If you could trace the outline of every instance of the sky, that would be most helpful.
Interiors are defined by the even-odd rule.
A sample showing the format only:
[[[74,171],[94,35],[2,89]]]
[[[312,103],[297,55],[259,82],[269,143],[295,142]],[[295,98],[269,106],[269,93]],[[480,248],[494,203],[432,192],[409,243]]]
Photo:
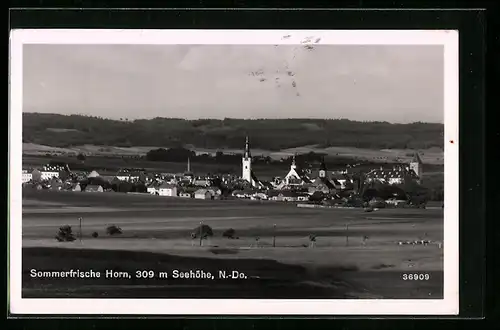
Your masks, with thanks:
[[[341,118],[364,121],[386,121],[395,123],[426,122],[444,123],[444,55],[442,46],[402,45],[314,45],[312,50],[299,45],[66,45],[30,44],[23,47],[23,112],[31,112],[91,115],[114,119],[145,119],[159,117],[194,119],[201,118]]]

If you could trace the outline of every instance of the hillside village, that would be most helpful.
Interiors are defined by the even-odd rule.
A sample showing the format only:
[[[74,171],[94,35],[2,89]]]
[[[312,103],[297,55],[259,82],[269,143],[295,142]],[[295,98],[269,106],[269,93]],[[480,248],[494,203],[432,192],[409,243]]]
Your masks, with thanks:
[[[188,157],[186,169],[183,173],[157,173],[140,169],[129,168],[120,170],[113,176],[102,176],[95,170],[89,173],[71,171],[68,165],[46,165],[39,169],[24,168],[22,174],[23,187],[27,189],[67,191],[93,193],[119,192],[128,193],[138,193],[162,196],[169,198],[189,198],[210,200],[219,199],[245,199],[265,201],[306,202],[336,206],[361,207],[371,205],[381,207],[397,205],[414,206],[425,204],[426,199],[419,196],[422,174],[422,161],[417,152],[410,164],[399,164],[390,168],[375,168],[365,173],[356,172],[350,167],[343,170],[330,171],[324,160],[317,169],[299,165],[293,156],[288,172],[281,177],[275,177],[271,180],[261,180],[252,168],[252,160],[250,144],[247,136],[242,157],[241,176],[225,174],[217,175],[194,173]],[[408,187],[418,193],[408,194]]]

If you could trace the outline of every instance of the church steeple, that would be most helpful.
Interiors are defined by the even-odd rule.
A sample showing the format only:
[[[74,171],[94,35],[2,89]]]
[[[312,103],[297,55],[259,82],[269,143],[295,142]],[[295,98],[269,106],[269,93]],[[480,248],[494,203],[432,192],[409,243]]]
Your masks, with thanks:
[[[409,165],[410,170],[413,170],[420,182],[421,182],[423,174],[423,163],[418,152],[415,152],[414,157],[410,163],[410,167]]]
[[[324,157],[323,156],[320,166],[319,173],[319,177],[326,177],[326,174],[327,170]]]
[[[292,157],[292,160],[291,169],[296,169],[297,165],[296,167],[296,157],[295,153]]]
[[[320,170],[324,170],[325,171],[327,170],[325,162],[325,158],[323,156],[322,159],[320,166]]]
[[[242,158],[242,179],[246,180],[247,181],[254,187],[255,183],[252,177],[252,161],[250,151],[249,141],[248,136],[246,137],[244,154]]]
[[[250,151],[249,140],[248,136],[246,136],[245,148],[244,157],[244,158],[248,158],[247,159],[251,157]]]
[[[190,163],[190,159],[188,156],[187,165],[187,172],[190,173],[191,171]]]

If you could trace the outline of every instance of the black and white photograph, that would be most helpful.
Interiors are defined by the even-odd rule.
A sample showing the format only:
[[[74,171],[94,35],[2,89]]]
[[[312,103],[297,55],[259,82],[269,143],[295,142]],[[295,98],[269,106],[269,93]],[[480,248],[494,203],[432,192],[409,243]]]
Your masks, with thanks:
[[[10,265],[12,309],[23,313],[198,314],[456,314],[458,310],[458,43],[457,31],[436,31],[175,30],[17,30],[11,34],[10,175]]]

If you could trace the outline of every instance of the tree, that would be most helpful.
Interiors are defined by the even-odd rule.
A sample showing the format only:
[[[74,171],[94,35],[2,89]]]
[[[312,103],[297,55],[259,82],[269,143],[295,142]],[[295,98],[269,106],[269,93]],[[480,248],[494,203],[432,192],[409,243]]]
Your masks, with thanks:
[[[312,195],[309,196],[309,201],[315,202],[319,202],[323,200],[324,198],[325,197],[323,192],[319,191],[315,191]]]
[[[86,156],[84,154],[80,153],[79,153],[76,158],[80,161],[83,162],[86,160]]]
[[[406,192],[401,188],[397,186],[391,185],[382,185],[378,190],[378,196],[385,200],[393,198],[395,198],[399,200],[405,200],[407,199]]]
[[[372,200],[374,198],[379,196],[379,193],[377,189],[373,188],[368,188],[363,191],[362,196],[363,200],[366,201]]]

